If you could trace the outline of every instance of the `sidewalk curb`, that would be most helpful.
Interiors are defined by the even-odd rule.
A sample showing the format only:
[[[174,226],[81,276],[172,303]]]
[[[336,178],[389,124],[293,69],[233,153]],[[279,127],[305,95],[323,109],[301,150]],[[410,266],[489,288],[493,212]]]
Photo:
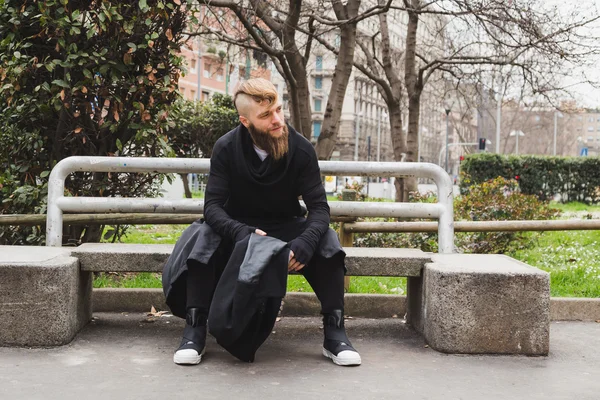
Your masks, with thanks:
[[[104,288],[93,290],[92,300],[93,304],[93,312],[148,312],[153,305],[157,310],[168,310],[162,289],[139,289]],[[377,294],[345,294],[345,314],[350,316],[374,318],[389,318],[394,317],[403,318],[406,312],[406,296]],[[551,298],[550,311],[552,321],[600,321],[600,298],[556,298]],[[282,314],[286,316],[318,316],[320,310],[319,303],[313,293],[291,292],[286,295]]]

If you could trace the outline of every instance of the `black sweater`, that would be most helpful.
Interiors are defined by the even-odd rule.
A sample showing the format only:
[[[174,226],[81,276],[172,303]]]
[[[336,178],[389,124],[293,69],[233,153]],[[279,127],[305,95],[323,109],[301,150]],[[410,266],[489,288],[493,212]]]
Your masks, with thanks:
[[[329,228],[330,212],[321,178],[317,157],[314,149],[310,142],[288,125],[289,133],[289,151],[280,161],[274,161],[269,155],[264,161],[260,160],[253,147],[250,135],[242,124],[216,141],[212,154],[210,170],[205,196],[204,216],[207,223],[220,235],[238,241],[243,239],[258,227],[268,232],[268,224],[287,220],[304,215],[298,199],[301,195],[308,209],[307,228],[300,236],[288,243],[299,263],[306,264],[310,261],[321,238]]]

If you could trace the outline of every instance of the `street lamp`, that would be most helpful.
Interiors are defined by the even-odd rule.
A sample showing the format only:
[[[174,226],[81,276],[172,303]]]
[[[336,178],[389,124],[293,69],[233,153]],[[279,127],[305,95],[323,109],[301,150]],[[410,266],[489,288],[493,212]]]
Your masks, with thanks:
[[[510,137],[515,136],[516,138],[516,155],[520,154],[519,153],[519,136],[525,136],[525,135],[522,131],[518,130],[514,130],[510,132]]]
[[[554,114],[554,134],[553,151],[553,155],[556,156],[557,148],[557,120],[560,116],[561,119],[563,116],[564,115],[557,110],[556,110]]]
[[[381,146],[381,126],[382,118],[386,119],[387,120],[388,115],[387,113],[383,108],[379,108],[378,128],[377,131],[377,162],[381,161],[380,160]]]
[[[359,142],[360,124],[360,120],[363,116],[362,103],[360,100],[358,103],[358,107],[359,111],[356,115],[355,120],[355,142],[354,157],[354,161],[358,161],[359,147]]]
[[[451,104],[448,102],[445,103],[446,123],[446,142],[445,146],[446,150],[445,161],[445,169],[447,173],[448,171],[448,162],[449,158],[448,154],[449,136],[449,114],[451,110]]]

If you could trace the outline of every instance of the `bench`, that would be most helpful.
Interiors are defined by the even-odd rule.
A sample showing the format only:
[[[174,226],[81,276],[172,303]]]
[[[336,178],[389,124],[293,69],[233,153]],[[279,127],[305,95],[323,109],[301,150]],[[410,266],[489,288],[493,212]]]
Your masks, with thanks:
[[[546,355],[549,349],[549,274],[505,256],[495,255],[433,254],[413,249],[346,248],[348,276],[408,276],[407,311],[407,322],[418,332],[422,334],[431,348],[448,353],[488,354],[493,353],[537,355]],[[168,245],[106,244],[85,244],[76,248],[30,247],[22,246],[0,246],[2,257],[0,264],[0,345],[27,346],[49,346],[69,343],[92,316],[92,272],[160,272],[173,247]]]
[[[431,348],[448,353],[490,353],[544,355],[549,352],[549,277],[547,273],[502,255],[469,255],[453,254],[454,236],[452,184],[447,173],[437,165],[425,163],[392,163],[320,161],[321,173],[333,176],[414,176],[434,179],[438,189],[438,203],[387,203],[343,201],[330,204],[332,217],[393,217],[438,219],[438,254],[430,254],[411,249],[350,248],[352,242],[347,235],[340,239],[347,252],[348,276],[405,276],[408,280],[406,321],[423,335]],[[173,247],[164,245],[85,244],[77,248],[62,248],[63,213],[104,212],[202,213],[204,201],[197,199],[170,200],[146,198],[65,197],[64,192],[65,177],[76,171],[103,172],[155,172],[170,173],[209,172],[209,159],[198,159],[99,157],[69,157],[59,162],[53,169],[49,179],[46,248],[0,246],[0,345],[39,346],[67,344],[92,317],[92,272],[160,272]]]

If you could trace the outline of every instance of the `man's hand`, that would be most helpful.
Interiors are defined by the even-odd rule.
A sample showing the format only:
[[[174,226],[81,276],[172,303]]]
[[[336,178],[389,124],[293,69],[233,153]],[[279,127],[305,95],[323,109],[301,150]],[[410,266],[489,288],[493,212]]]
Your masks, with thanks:
[[[262,236],[266,236],[268,234],[260,229],[256,229],[255,232],[257,234]]]
[[[291,249],[290,252],[288,267],[288,272],[296,271],[296,272],[301,270],[305,265],[297,261],[294,256],[294,253]]]

